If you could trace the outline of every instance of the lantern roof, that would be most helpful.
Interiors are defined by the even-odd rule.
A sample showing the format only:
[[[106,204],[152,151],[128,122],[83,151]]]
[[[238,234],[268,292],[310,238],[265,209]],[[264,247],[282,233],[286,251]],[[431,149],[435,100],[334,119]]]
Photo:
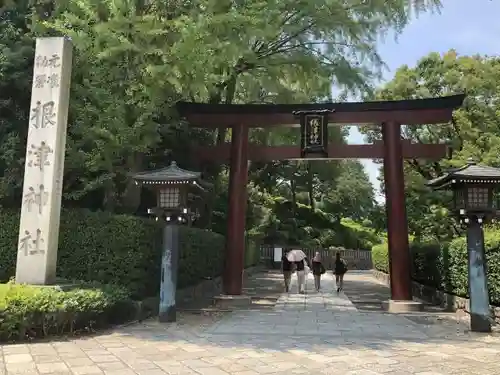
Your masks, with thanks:
[[[469,158],[467,164],[461,167],[450,170],[449,172],[445,174],[427,182],[426,185],[433,188],[438,189],[444,188],[451,184],[464,183],[493,184],[500,183],[500,168],[498,168],[476,164],[472,158]]]
[[[178,167],[176,162],[172,161],[170,165],[164,168],[148,171],[138,173],[132,176],[137,184],[157,185],[174,184],[192,184],[194,185],[198,183],[201,177],[201,173],[199,172],[189,171]]]

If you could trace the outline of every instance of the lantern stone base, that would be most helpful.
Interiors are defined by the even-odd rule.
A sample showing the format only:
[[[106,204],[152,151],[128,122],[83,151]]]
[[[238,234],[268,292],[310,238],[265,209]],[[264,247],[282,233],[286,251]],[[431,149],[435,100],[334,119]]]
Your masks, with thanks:
[[[392,313],[406,313],[419,312],[423,311],[423,303],[416,301],[407,301],[390,300],[382,302],[382,306],[387,312]]]
[[[247,295],[220,295],[214,297],[214,304],[217,308],[224,309],[230,309],[228,310],[248,307],[251,305],[251,297]]]
[[[491,321],[490,317],[477,314],[472,314],[471,312],[470,317],[470,330],[473,332],[479,332],[488,333],[492,332]]]
[[[176,322],[176,307],[174,304],[173,306],[169,306],[165,311],[161,311],[159,312],[158,319],[160,323],[167,323]]]

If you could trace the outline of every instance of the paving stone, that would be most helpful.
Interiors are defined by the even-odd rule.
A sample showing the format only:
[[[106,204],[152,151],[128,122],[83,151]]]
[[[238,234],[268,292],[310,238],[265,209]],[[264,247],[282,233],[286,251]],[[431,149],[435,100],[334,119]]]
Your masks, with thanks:
[[[104,374],[107,375],[137,375],[137,373],[130,369],[121,369],[119,370],[104,370]]]
[[[191,369],[185,366],[172,366],[172,367],[161,369],[165,372],[170,375],[197,375],[198,373]]]
[[[58,353],[55,348],[54,348],[50,346],[45,346],[47,347],[35,347],[37,348],[30,347],[30,353],[34,356],[57,356]]]
[[[26,354],[30,353],[29,347],[30,346],[21,344],[17,344],[15,345],[11,345],[3,346],[3,350],[2,351],[4,355],[24,354]]]
[[[70,352],[58,352],[58,355],[65,360],[67,359],[80,358],[88,358],[86,354],[82,351],[72,351]]]
[[[40,374],[51,374],[57,372],[61,372],[68,371],[69,369],[67,365],[63,362],[53,362],[51,363],[45,363],[37,364],[37,370],[38,370]]]
[[[60,362],[63,360],[56,354],[51,355],[45,354],[43,355],[32,355],[32,357],[35,363],[45,363]]]
[[[35,365],[32,361],[32,363],[15,363],[11,364],[7,363],[6,366],[7,373],[10,375],[10,374],[29,373],[27,372],[36,373],[37,370]]]
[[[99,367],[95,365],[90,365],[92,366],[83,366],[71,367],[71,371],[72,371],[74,375],[81,375],[98,374],[102,374],[103,372]]]
[[[201,375],[228,375],[228,373],[217,367],[203,367],[205,368],[199,368],[195,371]]]
[[[105,356],[110,354],[107,350],[103,349],[92,349],[86,350],[88,349],[83,349],[83,351],[86,355],[90,357],[95,356]]]
[[[102,363],[99,363],[98,366],[101,369],[105,371],[108,370],[113,370],[128,369],[128,367],[122,362],[106,362]]]
[[[68,366],[72,367],[76,367],[89,366],[93,364],[93,362],[87,357],[79,357],[77,358],[68,358],[64,359],[64,361]]]
[[[93,362],[98,364],[102,363],[111,362],[116,362],[117,360],[117,358],[115,356],[111,355],[109,353],[106,355],[89,355],[89,359]]]
[[[6,364],[7,364],[28,363],[33,362],[33,358],[31,354],[25,353],[27,354],[4,354],[4,360]]]
[[[160,369],[144,369],[142,370],[136,370],[136,373],[139,375],[166,375],[168,374]]]

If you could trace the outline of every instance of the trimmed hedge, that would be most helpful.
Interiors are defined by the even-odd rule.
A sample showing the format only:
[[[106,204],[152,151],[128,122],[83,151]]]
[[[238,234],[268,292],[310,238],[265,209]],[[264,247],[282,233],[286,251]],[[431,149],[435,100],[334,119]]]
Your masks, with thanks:
[[[49,287],[39,287],[11,284],[0,284],[0,341],[29,339],[46,337],[50,335],[59,335],[67,332],[72,333],[79,331],[91,331],[95,328],[102,327],[115,323],[121,323],[131,319],[135,313],[135,309],[126,289],[117,286],[107,285],[98,286],[90,285],[65,292]]]
[[[466,239],[462,237],[455,239],[448,244],[410,242],[410,248],[412,263],[412,277],[415,281],[427,286],[455,295],[468,298],[468,280],[467,267],[468,261]],[[487,261],[487,271],[490,302],[495,305],[500,305],[500,231],[485,230],[485,249]],[[372,256],[374,268],[389,274],[388,249],[387,243],[372,247]]]
[[[160,225],[153,220],[124,215],[115,215],[105,212],[93,212],[86,210],[62,210],[58,256],[58,277],[72,280],[95,281],[100,283],[121,285],[127,288],[133,298],[141,299],[157,295],[159,288],[162,232]],[[178,279],[178,287],[181,288],[195,284],[207,277],[215,277],[221,275],[223,263],[224,236],[196,228],[180,227],[180,259]],[[7,282],[15,273],[19,218],[19,213],[0,209],[0,282]],[[254,265],[258,260],[258,246],[247,246],[246,265]]]
[[[387,242],[382,244],[376,245],[372,247],[372,260],[374,269],[378,270],[385,273],[389,273],[388,247]]]
[[[48,287],[40,287],[12,284],[0,284],[0,341],[43,337],[82,330],[86,331],[112,324],[125,322],[135,316],[136,310],[133,300],[157,295],[159,290],[162,234],[162,226],[153,220],[130,216],[83,210],[62,210],[58,257],[58,277],[87,284],[67,292]],[[224,251],[224,236],[196,228],[180,227],[180,252],[178,282],[179,288],[193,285],[209,277],[213,278],[222,274]],[[14,276],[17,251],[19,213],[0,209],[0,282],[5,282]],[[254,239],[247,238],[245,267],[257,264],[260,258],[260,248]]]

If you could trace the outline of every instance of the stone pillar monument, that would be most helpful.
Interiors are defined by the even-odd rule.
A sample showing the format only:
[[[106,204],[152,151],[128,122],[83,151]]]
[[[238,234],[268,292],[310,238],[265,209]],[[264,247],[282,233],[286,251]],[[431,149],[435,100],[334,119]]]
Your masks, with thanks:
[[[37,38],[36,44],[33,81],[26,155],[16,271],[16,283],[47,285],[55,282],[63,179],[67,126],[72,60],[72,45],[68,39],[61,37]]]

